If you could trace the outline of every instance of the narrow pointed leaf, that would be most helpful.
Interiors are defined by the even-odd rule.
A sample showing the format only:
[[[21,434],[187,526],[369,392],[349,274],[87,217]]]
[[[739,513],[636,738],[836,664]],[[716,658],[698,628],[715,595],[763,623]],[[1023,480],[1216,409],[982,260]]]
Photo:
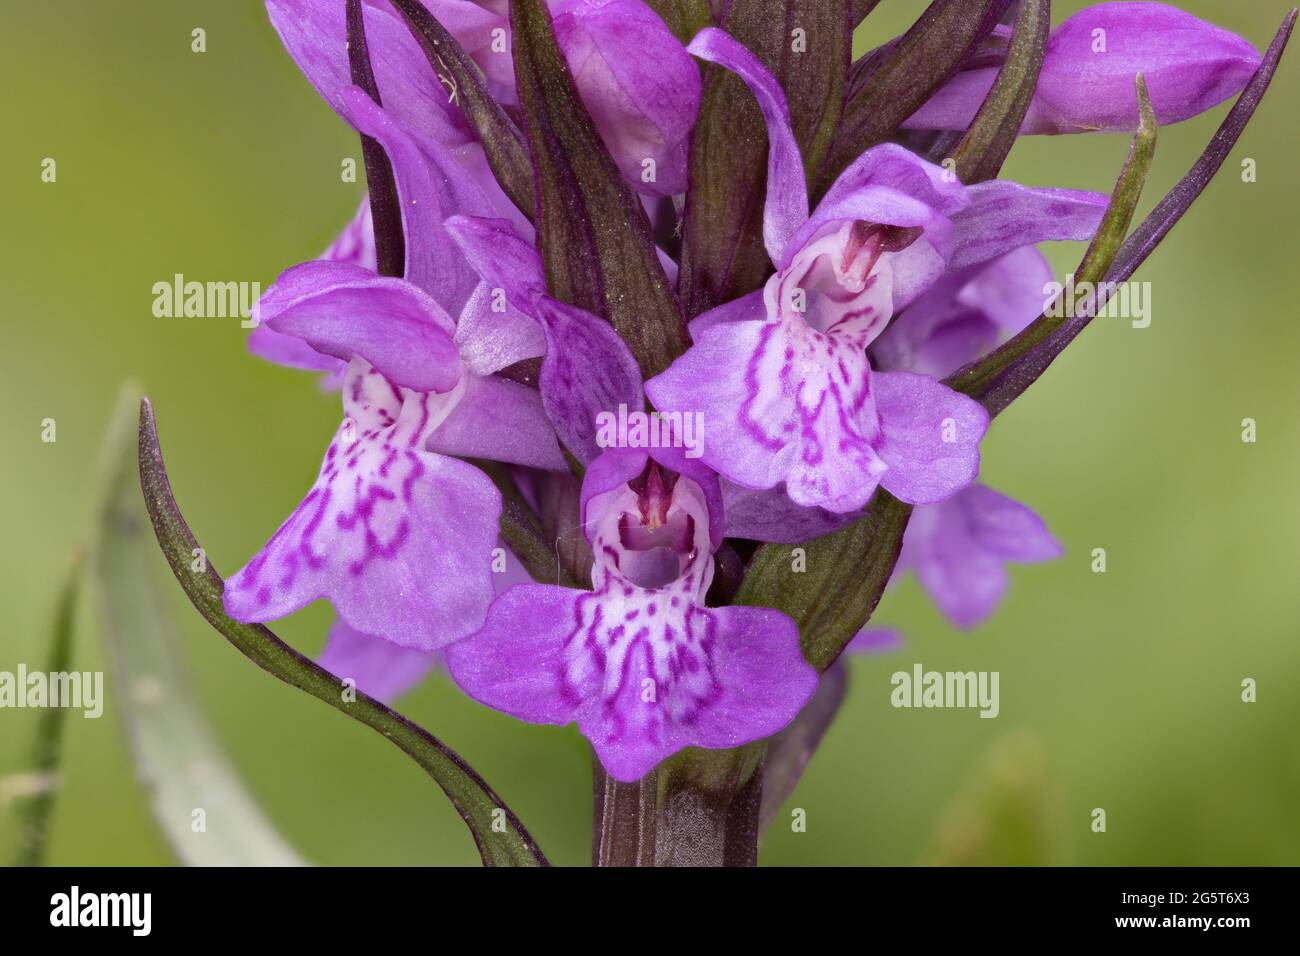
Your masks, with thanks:
[[[844,661],[838,660],[823,675],[813,698],[786,728],[769,740],[763,768],[764,782],[759,817],[759,831],[766,829],[792,794],[825,734],[837,715],[847,692],[848,672]]]
[[[954,73],[970,51],[991,32],[1010,5],[1010,0],[934,0],[909,31],[894,43],[873,53],[869,68],[857,72],[856,89],[845,104],[841,125],[820,174],[818,196],[822,193],[847,166],[865,150],[884,141]]]
[[[542,0],[514,0],[510,6],[516,78],[535,175],[537,242],[551,296],[608,319],[628,345],[646,378],[662,372],[686,347],[689,341],[681,309],[655,249],[652,229],[640,201],[611,158],[577,92],[574,82],[555,37],[550,17]]]
[[[804,657],[822,673],[827,670],[854,636],[867,622],[884,592],[898,558],[911,508],[881,488],[876,491],[862,518],[840,530],[799,545],[765,544],[755,552],[734,603],[778,608],[798,623]]]
[[[14,861],[15,866],[41,866],[44,860],[52,814],[60,783],[59,772],[68,708],[49,707],[40,711],[29,769],[19,778],[11,777],[7,779],[18,799],[18,846]],[[64,673],[70,670],[76,606],[81,582],[81,563],[79,555],[73,562],[58,596],[50,637],[45,673]]]
[[[93,588],[99,623],[136,774],[149,799],[154,818],[180,863],[191,866],[300,866],[306,863],[282,837],[246,788],[204,716],[184,662],[179,637],[169,613],[161,563],[151,534],[135,468],[135,417],[140,395],[137,388],[124,387],[106,437],[103,460],[105,492],[99,518],[92,567]],[[192,830],[195,808],[205,811],[205,831]]]
[[[242,624],[225,615],[222,604],[224,581],[208,561],[203,571],[190,570],[197,544],[174,499],[159,446],[153,408],[146,398],[140,404],[139,433],[139,472],[146,505],[159,544],[176,578],[200,614],[237,649],[264,670],[289,685],[299,688],[378,732],[405,752],[441,787],[471,831],[485,866],[547,866],[547,861],[526,829],[479,775],[442,742],[420,726],[340,680],[289,646],[262,625]],[[493,825],[499,817],[506,828],[498,833]]]
[[[454,97],[475,129],[493,174],[505,193],[524,215],[532,216],[534,207],[532,170],[523,136],[510,117],[490,93],[479,68],[455,39],[419,0],[391,0],[425,53],[431,68],[454,88]]]
[[[1172,188],[1132,234],[1115,249],[1114,219],[1108,214],[1079,271],[1079,280],[1085,279],[1084,270],[1106,287],[1127,281],[1197,199],[1229,155],[1252,118],[1272,80],[1293,31],[1298,12],[1294,8],[1286,15],[1258,68],[1192,169]],[[1068,319],[1039,318],[1016,337],[984,359],[954,373],[948,384],[980,400],[992,414],[997,414],[1033,384],[1106,303],[1100,295]],[[1154,138],[1154,120],[1144,117],[1142,125],[1152,127],[1145,133],[1140,126],[1130,158],[1120,181],[1137,176],[1140,163],[1133,161],[1144,135]]]
[[[765,124],[753,95],[740,77],[718,65],[707,69],[699,116],[693,133],[689,161],[690,182],[683,226],[682,270],[679,285],[686,311],[690,317],[759,288],[772,268],[762,235],[768,145]],[[758,58],[782,86],[791,110],[791,123],[810,180],[829,148],[839,120],[851,49],[851,24],[844,0],[754,0],[733,6],[722,28]]]
[[[982,105],[952,154],[958,179],[968,185],[996,178],[1019,133],[1020,126],[1032,99],[1042,65],[1051,24],[1051,0],[1020,0],[1007,57]]]
[[[1024,377],[1032,372],[1035,379],[1047,365],[1039,366],[1051,338],[1070,321],[1063,307],[1048,311],[992,353],[954,373],[946,382],[952,387],[982,402],[992,415],[997,414],[1033,380]],[[1154,154],[1157,130],[1145,84],[1140,73],[1137,78],[1140,122],[1102,221],[1076,272],[1076,284],[1096,283],[1105,276],[1126,235]],[[1076,316],[1082,313],[1095,314],[1097,305],[1080,298],[1070,304]]]

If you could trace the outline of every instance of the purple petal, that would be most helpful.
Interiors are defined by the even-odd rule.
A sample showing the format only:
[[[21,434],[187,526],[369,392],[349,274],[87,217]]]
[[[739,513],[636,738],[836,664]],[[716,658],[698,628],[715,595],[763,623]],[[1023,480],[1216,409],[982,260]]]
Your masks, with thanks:
[[[667,370],[647,383],[647,391],[657,409],[702,415],[705,436],[702,460],[728,479],[751,489],[769,489],[784,481],[794,502],[844,513],[865,506],[885,466],[872,447],[876,432],[870,373],[860,342],[836,340],[830,336],[804,334],[795,323],[780,320],[768,322],[728,322],[706,329],[695,344]]]
[[[879,480],[889,492],[904,501],[915,504],[941,501],[970,484],[979,472],[979,444],[988,426],[988,414],[977,402],[948,388],[928,376],[904,372],[877,372],[872,376],[882,436],[876,449],[889,468]]]
[[[518,309],[486,282],[481,282],[467,302],[457,321],[455,340],[462,359],[469,370],[480,375],[488,375],[523,360],[543,355],[545,351],[545,335],[539,323]]]
[[[471,465],[422,450],[423,444],[456,398],[398,389],[361,360],[355,360],[343,389],[346,419],[331,444],[314,487],[266,545],[244,568],[227,580],[224,598],[226,613],[243,622],[273,621],[322,598],[329,598],[340,618],[362,633],[379,634],[402,646],[432,651],[474,630],[481,622],[491,597],[491,553],[496,543],[502,499],[490,480]]]
[[[1157,3],[1104,3],[1080,11],[1060,25],[1050,37],[1035,94],[1021,128],[1022,133],[1061,133],[1134,130],[1139,122],[1134,77],[1143,72],[1158,123],[1163,127],[1199,114],[1240,91],[1258,67],[1261,58],[1249,41],[1173,7]],[[903,125],[913,129],[966,129],[992,85],[997,68],[985,67],[960,73]]]
[[[538,391],[518,383],[490,376],[468,375],[463,396],[441,425],[433,432],[426,446],[427,450],[458,457],[482,458],[550,470],[567,470],[567,465],[557,443],[555,433],[546,414]]]
[[[340,679],[350,679],[359,691],[387,704],[416,685],[436,667],[441,656],[440,652],[401,647],[381,638],[359,632],[339,618],[330,629],[326,645],[317,659],[318,664]]]
[[[1023,246],[1051,240],[1092,240],[1110,200],[1105,194],[1062,189],[1029,187],[1006,180],[992,180],[969,187],[970,205],[952,217],[955,229],[949,269],[958,270],[994,259]]]
[[[317,260],[286,270],[259,303],[261,320],[275,332],[298,337],[314,350],[347,361],[356,355],[365,359],[395,384],[425,392],[446,392],[455,386],[461,377],[460,358],[451,335],[452,321],[435,301],[419,289],[403,280],[379,276],[361,267]]]
[[[1030,509],[978,483],[940,504],[916,508],[904,540],[904,560],[945,616],[957,627],[972,628],[984,620],[1004,597],[1008,582],[1007,562],[1037,562],[1060,556],[1060,548],[1037,516]]]
[[[448,649],[447,662],[454,680],[471,698],[530,722],[561,724],[576,720],[610,774],[623,782],[638,779],[665,758],[687,746],[732,747],[773,734],[790,722],[815,691],[818,677],[799,652],[797,627],[785,616],[771,609],[736,607],[709,609],[693,606],[673,608],[658,592],[635,589],[590,593],[540,585],[514,587],[494,603],[482,631]]]
[[[766,317],[766,308],[763,288],[720,305],[701,314],[689,323],[689,329],[693,340],[698,339],[707,329],[720,324],[743,321],[763,321]]]
[[[773,263],[779,265],[794,234],[808,218],[808,197],[801,156],[791,128],[787,101],[777,81],[756,57],[726,33],[711,27],[700,31],[687,48],[689,52],[707,61],[717,63],[735,73],[745,82],[756,97],[767,127],[769,142],[767,186],[763,232],[766,249]]]
[[[621,405],[638,410],[643,407],[644,398],[639,368],[629,349],[609,323],[581,309],[540,295],[535,304],[537,318],[542,322],[547,342],[547,349],[539,378],[539,385],[544,406],[561,440],[568,449],[584,463],[594,460],[601,452],[597,439],[597,416],[602,412],[616,412]]]
[[[983,549],[1006,560],[1024,563],[1033,563],[1054,559],[1062,555],[1061,547],[1037,514],[1022,504],[981,484],[975,484],[952,499],[953,509],[959,509],[972,536]]]
[[[559,0],[550,4],[556,37],[572,73],[581,98],[610,153],[624,176],[643,194],[667,196],[686,192],[688,139],[699,105],[701,85],[698,67],[656,13],[640,0]],[[645,159],[654,161],[654,178],[647,183],[643,174]]]

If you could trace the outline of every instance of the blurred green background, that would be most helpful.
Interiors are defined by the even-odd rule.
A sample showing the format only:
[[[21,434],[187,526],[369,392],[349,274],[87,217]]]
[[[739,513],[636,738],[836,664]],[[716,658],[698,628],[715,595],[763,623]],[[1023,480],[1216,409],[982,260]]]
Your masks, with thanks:
[[[1139,331],[1122,320],[1099,321],[995,427],[985,445],[984,480],[1039,510],[1066,548],[1064,559],[1014,570],[1009,599],[985,625],[969,635],[951,629],[910,579],[882,605],[874,622],[902,627],[908,644],[893,656],[853,661],[850,699],[790,805],[807,810],[807,833],[793,833],[781,817],[765,842],[764,862],[782,864],[904,864],[927,860],[1049,861],[1088,864],[1276,864],[1300,862],[1300,589],[1297,579],[1300,376],[1296,376],[1297,53],[1293,50],[1248,133],[1193,211],[1137,277],[1152,283],[1153,324]],[[178,272],[193,280],[272,280],[282,268],[319,254],[356,207],[361,186],[340,183],[340,160],[360,155],[356,139],[299,76],[254,0],[86,0],[59,4],[5,3],[0,165],[7,225],[0,237],[0,299],[5,329],[1,670],[40,666],[56,592],[71,550],[89,535],[98,447],[119,382],[136,375],[154,399],[176,495],[215,566],[231,572],[259,547],[308,487],[339,416],[336,398],[318,392],[311,378],[249,357],[236,319],[153,318],[151,285]],[[236,764],[272,818],[309,859],[324,864],[475,864],[473,844],[445,798],[411,762],[368,730],[258,671],[201,622],[176,589],[174,602],[203,703]],[[466,756],[518,812],[555,863],[588,860],[590,802],[587,749],[573,730],[527,726],[480,707],[437,676],[399,702],[402,709]],[[104,719],[71,718],[50,858],[60,864],[163,864],[171,859],[131,774],[112,689]],[[1109,190],[1128,145],[1124,136],[1037,138],[1019,144],[1004,174],[1032,184]],[[1001,715],[891,709],[889,674],[919,661],[928,668],[1001,671]],[[1162,132],[1142,213],[1190,166],[1223,115],[1226,107]],[[1285,11],[1281,1],[1198,0],[1181,6],[1265,46]],[[0,710],[0,776],[23,769],[34,723],[32,711]],[[887,0],[856,39],[861,50],[908,26],[923,3]],[[317,606],[276,627],[305,652],[319,650],[329,612]],[[75,660],[79,670],[105,666],[90,606],[83,601]],[[1059,273],[1075,266],[1080,248],[1049,249]],[[9,859],[15,826],[0,813],[0,860]],[[1091,808],[1107,809],[1108,833],[1090,832]],[[42,158],[57,159],[58,183],[40,182]],[[1242,678],[1258,680],[1258,703],[1240,701]],[[207,53],[190,52],[192,28],[207,29]],[[1258,420],[1258,443],[1240,441],[1244,417]],[[1094,547],[1108,551],[1108,573],[1089,570]],[[44,418],[57,419],[57,444],[40,442]],[[1255,158],[1259,181],[1242,183],[1240,162]],[[1056,2],[1057,22],[1085,4]]]

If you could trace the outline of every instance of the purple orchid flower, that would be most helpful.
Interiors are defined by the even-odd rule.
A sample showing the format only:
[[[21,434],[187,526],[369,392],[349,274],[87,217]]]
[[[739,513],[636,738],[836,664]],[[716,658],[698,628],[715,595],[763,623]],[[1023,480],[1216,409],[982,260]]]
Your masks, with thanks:
[[[331,100],[354,126],[382,143],[391,161],[403,210],[407,278],[380,277],[358,264],[321,260],[297,266],[283,275],[258,303],[261,322],[274,333],[299,339],[300,347],[348,364],[343,387],[344,421],[329,448],[313,489],[257,556],[225,585],[225,610],[237,620],[266,622],[327,596],[348,628],[407,647],[431,651],[477,628],[492,597],[490,559],[497,535],[500,495],[489,479],[474,467],[449,456],[478,457],[543,468],[566,467],[536,391],[493,375],[511,357],[485,354],[478,342],[486,330],[473,328],[480,283],[442,227],[443,214],[460,208],[491,213],[497,206],[455,162],[433,156],[360,89],[348,85]],[[464,321],[454,323],[442,303],[462,305]]]
[[[560,724],[576,721],[608,772],[618,780],[634,781],[684,746],[731,747],[768,736],[785,726],[814,694],[818,675],[802,658],[795,623],[778,611],[761,607],[705,607],[704,597],[714,576],[713,553],[723,540],[723,504],[715,474],[675,449],[609,449],[588,467],[582,490],[582,524],[595,556],[591,592],[546,585],[517,585],[493,603],[482,631],[448,648],[446,658],[452,678],[471,698],[530,722]]]
[[[1083,9],[1062,23],[1051,33],[1035,92],[1019,131],[1023,134],[1133,131],[1138,124],[1138,108],[1133,79],[1139,72],[1144,75],[1157,121],[1164,126],[1195,116],[1239,92],[1260,65],[1260,55],[1248,41],[1169,5],[1145,2],[1112,2]],[[903,126],[912,129],[966,130],[988,93],[1005,54],[1011,28],[999,27],[986,45]]]
[[[872,371],[865,352],[893,317],[946,274],[985,263],[1028,241],[1091,238],[1107,201],[1101,195],[1054,189],[1035,189],[1000,180],[965,187],[943,170],[892,144],[873,148],[848,167],[809,215],[802,164],[782,90],[754,56],[720,30],[706,29],[689,45],[690,52],[735,71],[754,90],[768,127],[770,146],[764,240],[776,271],[762,290],[701,315],[690,325],[694,346],[645,388],[658,409],[702,414],[709,431],[703,459],[731,481],[751,489],[770,489],[782,483],[794,503],[844,513],[862,508],[879,484],[910,504],[940,501],[970,484],[978,471],[978,446],[988,422],[982,407],[922,374]]]
[[[321,373],[339,390],[344,416],[309,492],[260,551],[223,585],[224,616],[213,607],[220,576],[184,573],[194,541],[171,496],[149,405],[142,407],[141,482],[163,550],[194,603],[243,654],[389,736],[447,790],[488,862],[546,863],[534,840],[477,774],[433,736],[368,697],[337,703],[343,686],[389,701],[440,665],[476,701],[532,723],[576,724],[596,753],[596,861],[754,863],[760,812],[790,793],[843,697],[843,655],[889,652],[900,635],[867,625],[887,583],[910,570],[955,625],[974,627],[1005,595],[1008,563],[1049,560],[1061,549],[1033,511],[976,481],[988,421],[1037,377],[1088,318],[1016,336],[1043,311],[1051,274],[1036,243],[1090,239],[1086,270],[1126,280],[1222,163],[1268,83],[1295,15],[1287,20],[1263,62],[1245,41],[1158,4],[1105,4],[1070,19],[1052,35],[1040,74],[1033,53],[1047,32],[1047,6],[1021,7],[1014,56],[986,110],[980,109],[1009,43],[995,20],[1006,4],[932,4],[907,37],[850,66],[851,22],[837,13],[808,22],[814,56],[763,60],[717,26],[728,26],[768,57],[787,25],[746,20],[735,4],[657,5],[621,0],[266,0],[272,23],[305,76],[360,137],[370,195],[323,257],[286,270],[259,302],[250,349],[273,362]],[[1113,197],[994,179],[1026,101],[1022,132],[1129,129],[1136,121],[1140,70],[1163,123],[1202,111],[1251,81],[1203,158],[1130,236],[1130,215],[1151,161],[1154,123],[1147,109]],[[337,613],[318,667],[251,622],[272,621],[321,599]],[[971,183],[909,151],[899,120],[929,95],[907,126],[960,130]],[[733,80],[735,73],[756,99],[767,134],[730,148]],[[766,163],[762,218],[752,208]],[[707,22],[687,47],[674,37]],[[835,116],[852,135],[828,135]],[[655,772],[685,748],[702,749]]]

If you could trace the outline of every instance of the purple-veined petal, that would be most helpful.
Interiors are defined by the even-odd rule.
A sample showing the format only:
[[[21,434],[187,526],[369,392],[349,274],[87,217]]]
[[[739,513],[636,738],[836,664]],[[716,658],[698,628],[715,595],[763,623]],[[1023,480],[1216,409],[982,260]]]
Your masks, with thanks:
[[[957,270],[991,260],[1022,246],[1050,240],[1092,240],[1110,199],[1101,193],[1049,188],[1029,187],[1006,180],[991,180],[969,187],[970,205],[953,216],[954,234],[949,269]]]
[[[784,481],[794,502],[844,513],[864,506],[886,466],[872,448],[877,431],[870,373],[862,343],[813,332],[799,321],[724,322],[703,331],[694,346],[646,386],[657,409],[702,415],[704,439],[703,460],[726,478],[751,489],[769,489]]]
[[[299,338],[316,351],[347,361],[356,356],[363,357],[394,384],[426,392],[447,392],[461,379],[461,361],[452,337],[454,325],[438,304],[421,290],[403,280],[379,276],[358,266],[316,260],[286,270],[259,302],[261,321],[274,331]]]
[[[581,309],[544,296],[537,296],[534,307],[537,318],[542,322],[547,342],[547,348],[539,378],[539,386],[544,407],[564,445],[584,463],[592,461],[601,453],[597,440],[597,416],[602,412],[617,413],[620,406],[640,411],[644,401],[639,368],[627,346],[609,323]]]
[[[1261,57],[1249,41],[1164,3],[1103,3],[1078,12],[1055,29],[1050,37],[1035,93],[1021,127],[1021,134],[1133,131],[1139,123],[1134,79],[1138,71],[1144,75],[1159,126],[1166,126],[1197,115],[1240,91],[1258,67]],[[991,86],[997,70],[993,65],[962,71],[903,124],[907,128],[960,130],[967,128]]]
[[[352,362],[343,390],[346,417],[329,448],[313,488],[252,561],[225,582],[225,611],[241,622],[264,622],[278,619],[321,598],[329,598],[340,618],[362,633],[379,634],[402,646],[432,651],[474,630],[481,622],[491,597],[491,554],[497,538],[501,496],[489,479],[467,463],[424,451],[422,447],[459,398],[459,392],[437,395],[399,389],[359,358]]]
[[[988,426],[988,413],[975,401],[950,389],[928,376],[906,372],[876,372],[872,378],[881,431],[877,451],[888,467],[879,482],[892,494],[904,501],[915,504],[941,501],[973,482],[979,470],[979,444]]]
[[[550,4],[556,38],[563,52],[584,105],[594,121],[604,143],[625,178],[643,194],[669,196],[685,192],[688,139],[700,101],[700,75],[694,61],[656,13],[640,0],[559,0]],[[653,178],[647,179],[646,159],[653,162]]]
[[[359,691],[388,704],[423,680],[438,664],[440,653],[399,646],[379,637],[359,632],[339,618],[330,629],[325,646],[316,662],[340,679],[350,679]]]
[[[546,414],[538,391],[521,384],[492,376],[468,375],[465,380],[464,394],[445,420],[431,435],[426,445],[427,450],[460,457],[481,458],[550,470],[567,470],[567,465],[557,443],[555,433]]]
[[[703,59],[720,65],[735,73],[745,82],[756,97],[767,127],[769,142],[768,169],[763,233],[765,245],[772,262],[779,265],[792,236],[808,218],[808,196],[800,152],[790,124],[788,104],[779,85],[769,71],[747,49],[723,31],[710,27],[700,31],[687,48],[689,52]]]
[[[791,721],[816,690],[816,674],[799,653],[797,628],[791,620],[775,610],[741,607],[710,609],[674,601],[666,592],[615,587],[593,594],[537,584],[514,587],[493,604],[483,630],[448,649],[447,662],[454,680],[471,698],[530,722],[562,724],[576,720],[610,774],[623,781],[637,780],[662,760],[686,746],[732,747],[773,734]]]

